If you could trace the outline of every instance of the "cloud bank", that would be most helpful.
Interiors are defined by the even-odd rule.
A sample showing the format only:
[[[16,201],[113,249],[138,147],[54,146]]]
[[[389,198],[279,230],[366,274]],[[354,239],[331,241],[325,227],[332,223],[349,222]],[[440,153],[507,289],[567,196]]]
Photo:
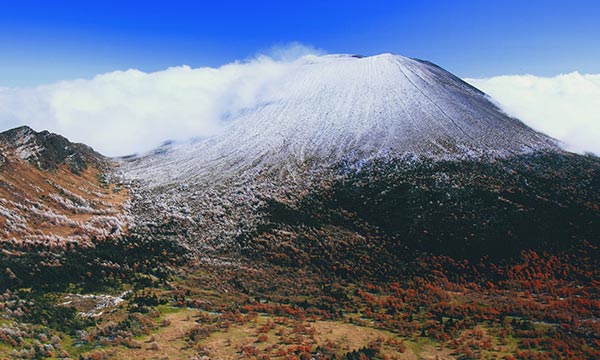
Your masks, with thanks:
[[[275,47],[246,61],[232,63],[216,68],[191,68],[187,66],[172,67],[162,71],[147,73],[137,70],[117,71],[99,75],[91,79],[70,80],[35,88],[0,88],[0,131],[22,125],[28,125],[38,131],[44,129],[61,134],[73,141],[86,143],[105,155],[118,156],[147,151],[156,147],[166,140],[178,140],[212,135],[221,130],[226,120],[237,112],[255,104],[265,94],[273,90],[280,79],[294,67],[299,65],[295,60],[304,55],[321,53],[316,49],[294,43],[289,45]]]
[[[166,140],[181,140],[212,135],[221,131],[229,118],[259,102],[261,98],[277,90],[281,80],[302,63],[296,60],[306,55],[323,53],[317,49],[295,43],[273,48],[248,60],[232,63],[216,68],[191,68],[187,66],[172,67],[162,71],[147,73],[137,70],[117,71],[99,75],[91,79],[70,80],[33,88],[0,88],[0,131],[26,124],[39,131],[44,129],[64,135],[73,141],[86,143],[105,155],[118,156],[144,152],[153,149]],[[530,126],[564,142],[568,149],[579,152],[590,151],[600,154],[600,104],[600,75],[584,75],[573,73],[549,78],[530,76],[502,76],[484,79],[465,79],[470,83],[492,96],[507,113],[521,119]]]
[[[567,149],[576,152],[592,152],[600,155],[600,74],[586,75],[575,72],[554,77],[540,77],[529,75],[501,76],[483,79],[464,79],[469,83],[490,95],[500,106],[507,113],[520,119],[532,128],[545,133],[562,141]]]

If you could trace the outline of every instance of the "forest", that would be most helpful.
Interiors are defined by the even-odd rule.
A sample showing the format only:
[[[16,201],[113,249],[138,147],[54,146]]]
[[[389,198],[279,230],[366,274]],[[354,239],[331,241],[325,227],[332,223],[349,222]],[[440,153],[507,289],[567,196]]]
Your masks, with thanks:
[[[254,231],[239,237],[240,250],[209,257],[197,253],[171,238],[155,235],[168,231],[169,224],[162,224],[110,238],[92,238],[88,244],[52,244],[3,242],[0,257],[0,358],[77,358],[84,359],[133,358],[368,359],[408,359],[416,357],[446,359],[600,359],[600,281],[599,218],[600,164],[596,158],[570,155],[546,155],[503,161],[492,166],[476,162],[452,163],[402,160],[398,162],[365,164],[365,168],[323,183],[296,202],[268,201],[267,220]]]

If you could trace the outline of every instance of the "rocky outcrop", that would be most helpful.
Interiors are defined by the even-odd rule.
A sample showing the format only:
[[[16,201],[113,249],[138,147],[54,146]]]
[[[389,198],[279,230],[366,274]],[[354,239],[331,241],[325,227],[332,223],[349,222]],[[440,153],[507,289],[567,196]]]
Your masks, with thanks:
[[[97,166],[106,161],[104,157],[86,145],[72,142],[60,135],[45,131],[37,132],[27,126],[23,126],[0,133],[0,144],[5,152],[11,152],[20,158],[29,162],[42,170],[53,170],[65,163],[73,174],[81,174],[91,164]]]

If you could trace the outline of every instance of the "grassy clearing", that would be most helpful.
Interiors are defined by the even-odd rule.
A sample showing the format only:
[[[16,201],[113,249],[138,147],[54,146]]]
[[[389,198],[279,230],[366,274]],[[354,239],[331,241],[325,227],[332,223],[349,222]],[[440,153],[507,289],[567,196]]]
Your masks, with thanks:
[[[226,359],[255,358],[262,355],[275,359],[279,358],[283,359],[298,353],[299,345],[312,349],[329,348],[337,357],[367,347],[379,341],[382,355],[392,359],[452,359],[448,350],[443,350],[434,342],[428,339],[419,339],[415,342],[403,339],[389,331],[356,325],[341,321],[298,321],[266,315],[259,315],[247,323],[232,325],[228,329],[212,331],[206,338],[191,342],[188,333],[192,328],[204,325],[197,320],[208,313],[189,309],[176,309],[162,306],[161,320],[168,320],[169,325],[161,328],[149,335],[137,338],[142,345],[140,349],[132,349],[121,346],[110,356],[121,359],[189,359],[195,356],[207,356],[213,359]]]

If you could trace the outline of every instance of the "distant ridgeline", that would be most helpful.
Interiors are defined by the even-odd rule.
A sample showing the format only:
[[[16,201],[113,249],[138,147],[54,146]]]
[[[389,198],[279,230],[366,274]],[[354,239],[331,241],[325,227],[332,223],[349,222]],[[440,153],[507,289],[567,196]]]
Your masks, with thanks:
[[[100,166],[107,162],[103,156],[97,153],[91,148],[83,144],[72,143],[67,139],[59,135],[51,133],[47,131],[37,132],[26,126],[23,126],[0,133],[0,145],[4,152],[9,152],[30,163],[42,170],[54,170],[64,164],[75,174],[79,175],[87,169],[88,165]]]

